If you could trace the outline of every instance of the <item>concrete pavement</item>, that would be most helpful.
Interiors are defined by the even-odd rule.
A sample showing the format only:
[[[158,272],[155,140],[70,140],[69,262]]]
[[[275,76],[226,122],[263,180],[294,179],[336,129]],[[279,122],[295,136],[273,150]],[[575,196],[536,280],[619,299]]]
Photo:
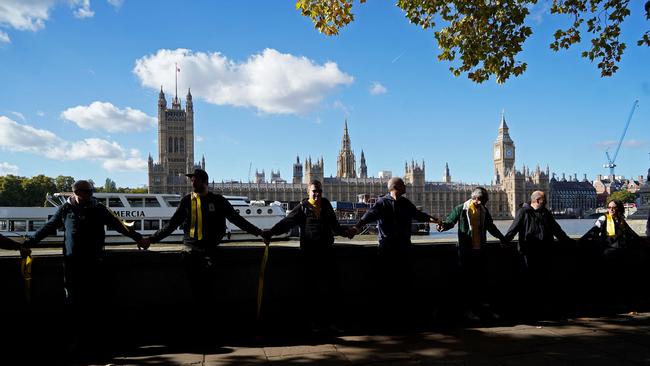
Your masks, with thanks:
[[[96,354],[69,360],[71,365],[186,365],[209,366],[277,364],[282,365],[462,365],[635,365],[650,364],[650,313],[630,313],[602,317],[539,321],[529,324],[520,323],[470,327],[457,325],[418,332],[381,333],[357,335],[347,334],[336,337],[279,336],[230,340],[226,337],[216,340],[207,339],[203,345],[193,345],[189,343],[124,345],[111,350],[109,346]]]

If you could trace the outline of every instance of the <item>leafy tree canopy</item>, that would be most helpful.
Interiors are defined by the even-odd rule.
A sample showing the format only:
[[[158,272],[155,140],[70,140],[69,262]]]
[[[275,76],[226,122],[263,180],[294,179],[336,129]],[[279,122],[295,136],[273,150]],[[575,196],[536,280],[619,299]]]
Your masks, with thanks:
[[[71,192],[75,179],[70,176],[60,176],[53,178],[42,175],[35,176],[31,178],[9,175],[4,176],[0,176],[0,206],[13,207],[40,207],[46,205],[46,193]],[[109,186],[107,192],[130,193],[147,193],[147,188],[136,188],[116,187],[115,181],[107,177],[105,186]],[[105,191],[103,186],[98,189],[98,191]]]
[[[397,0],[396,5],[403,10],[410,22],[425,29],[434,29],[434,35],[441,51],[437,58],[442,61],[458,61],[459,65],[448,68],[456,76],[466,72],[468,78],[477,83],[485,82],[493,75],[498,83],[503,83],[511,76],[517,76],[525,72],[527,64],[518,58],[524,42],[532,33],[532,28],[525,23],[530,9],[539,0]],[[556,30],[550,48],[555,51],[568,48],[582,41],[584,31],[592,36],[589,47],[580,54],[592,62],[596,61],[603,77],[613,75],[618,69],[617,65],[627,45],[620,40],[621,25],[630,14],[630,0],[553,0],[551,13],[569,15],[573,23],[566,28]],[[353,7],[355,0],[297,0],[296,7],[305,16],[311,18],[317,30],[326,35],[337,35],[340,29],[354,20]],[[650,46],[650,30],[645,32],[637,42],[639,46]],[[650,20],[650,1],[645,6],[646,18]],[[642,11],[643,2],[633,2]],[[362,5],[367,0],[358,0]]]
[[[618,200],[624,203],[631,203],[635,202],[636,198],[636,194],[630,192],[626,190],[622,190],[614,192],[608,197],[607,203],[608,202],[610,202],[614,200]]]

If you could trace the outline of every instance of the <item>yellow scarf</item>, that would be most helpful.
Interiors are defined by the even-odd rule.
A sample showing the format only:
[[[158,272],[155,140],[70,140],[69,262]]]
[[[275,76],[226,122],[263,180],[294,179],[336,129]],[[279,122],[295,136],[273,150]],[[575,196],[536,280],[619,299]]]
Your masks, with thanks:
[[[191,204],[191,218],[190,237],[195,238],[195,234],[197,240],[202,240],[202,217],[201,200],[200,196],[196,193],[192,193]]]
[[[310,198],[308,201],[310,203],[314,210],[314,212],[317,218],[321,218],[320,217],[321,210],[320,201],[316,201]]]
[[[607,236],[612,237],[616,235],[616,230],[614,221],[612,215],[611,215],[608,213],[606,213],[607,223],[606,228],[607,226]]]
[[[479,225],[480,227],[480,209],[475,206],[473,202],[470,202],[468,211],[470,220],[470,228],[472,235],[472,249],[480,249],[481,243],[481,235]]]

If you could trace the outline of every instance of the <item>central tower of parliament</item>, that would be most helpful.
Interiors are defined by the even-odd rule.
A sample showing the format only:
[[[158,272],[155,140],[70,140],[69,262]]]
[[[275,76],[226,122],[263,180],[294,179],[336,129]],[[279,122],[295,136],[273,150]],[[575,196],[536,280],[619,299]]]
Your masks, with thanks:
[[[210,189],[224,195],[245,196],[252,200],[279,201],[292,206],[307,196],[306,184],[315,178],[323,183],[324,195],[332,201],[356,202],[362,199],[374,198],[386,194],[388,177],[368,177],[366,159],[363,150],[360,155],[358,171],[346,120],[337,161],[337,173],[335,177],[324,177],[324,157],[312,160],[311,155],[304,160],[304,166],[298,155],[293,166],[293,175],[290,182],[282,179],[279,172],[271,172],[271,181],[266,181],[264,171],[256,173],[256,182],[210,182]],[[185,174],[197,168],[205,169],[205,158],[199,163],[194,163],[194,125],[192,95],[188,90],[185,109],[181,108],[180,100],[175,95],[171,109],[167,109],[165,97],[161,87],[158,103],[158,142],[159,162],[155,163],[149,156],[149,192],[186,194],[192,190]],[[549,167],[542,171],[538,165],[534,170],[524,166],[519,171],[515,167],[515,145],[509,134],[509,128],[502,114],[496,140],[493,145],[494,178],[492,184],[483,186],[491,193],[487,205],[493,217],[501,219],[512,218],[520,205],[536,190],[549,191]],[[469,199],[475,185],[452,181],[447,163],[440,181],[427,181],[425,177],[425,162],[405,162],[403,178],[407,186],[407,196],[413,203],[434,216],[443,216],[449,213],[453,207]]]

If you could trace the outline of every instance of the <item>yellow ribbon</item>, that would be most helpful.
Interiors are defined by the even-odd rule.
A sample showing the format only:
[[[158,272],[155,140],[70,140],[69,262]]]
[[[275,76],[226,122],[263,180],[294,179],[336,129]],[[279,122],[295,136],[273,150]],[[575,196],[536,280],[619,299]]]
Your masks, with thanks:
[[[481,245],[481,234],[479,226],[480,226],[480,216],[479,208],[475,206],[473,202],[470,202],[468,211],[470,218],[470,229],[472,236],[472,245],[473,249],[480,249]]]
[[[257,308],[257,316],[259,319],[261,312],[262,299],[263,293],[265,272],[268,259],[269,245],[265,245],[265,249],[260,269],[258,284]]]
[[[614,221],[612,215],[611,216],[608,212],[606,215],[607,219],[607,236],[611,237],[616,235],[616,230]]]
[[[196,193],[192,193],[191,208],[191,220],[190,237],[194,238],[197,233],[197,240],[202,240],[202,218],[201,201],[200,196]]]
[[[21,272],[24,279],[25,289],[25,297],[28,304],[32,303],[31,302],[31,290],[32,268],[32,264],[33,260],[30,254],[21,260]]]

